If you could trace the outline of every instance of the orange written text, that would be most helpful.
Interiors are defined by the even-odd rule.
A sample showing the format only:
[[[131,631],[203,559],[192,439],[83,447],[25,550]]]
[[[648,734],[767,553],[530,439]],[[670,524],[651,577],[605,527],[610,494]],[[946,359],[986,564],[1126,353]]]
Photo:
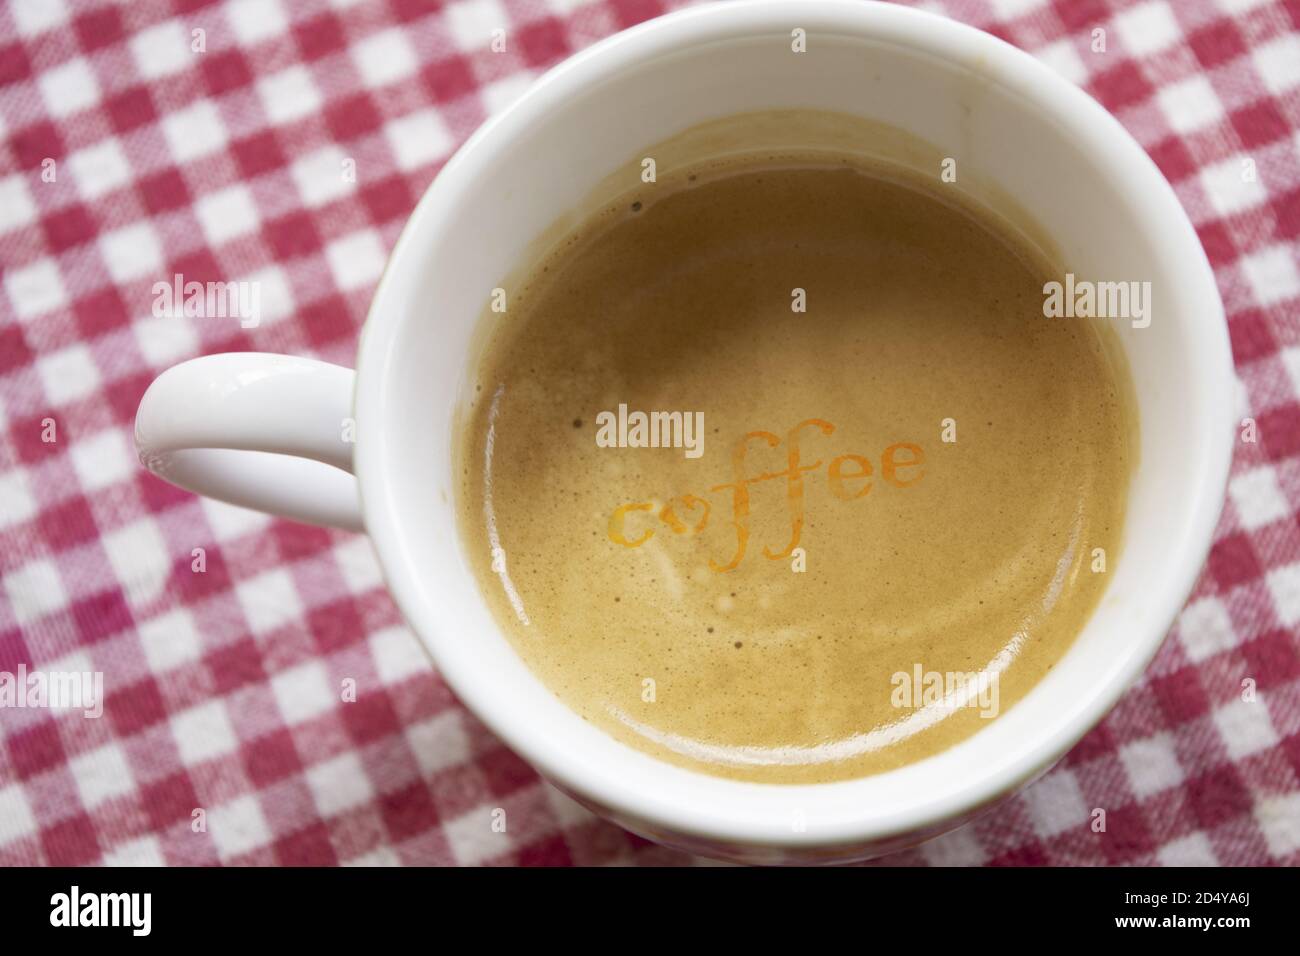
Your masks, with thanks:
[[[789,540],[780,552],[764,545],[763,552],[770,560],[789,558],[800,542],[804,521],[804,476],[822,467],[822,459],[805,465],[801,458],[800,433],[811,428],[828,437],[836,430],[832,423],[814,418],[796,424],[786,436],[787,464],[783,470],[746,477],[746,457],[755,439],[774,449],[782,443],[780,437],[768,431],[750,431],[737,442],[731,454],[733,480],[710,488],[710,492],[731,492],[731,524],[736,536],[736,548],[726,564],[709,559],[710,568],[717,573],[734,570],[745,557],[749,542],[750,488],[756,483],[785,478],[791,527]],[[610,516],[606,533],[611,541],[624,547],[637,548],[649,541],[657,531],[654,518],[674,534],[695,535],[705,530],[712,512],[709,500],[686,493],[667,501],[654,516],[656,505],[652,502],[637,502],[621,505]],[[838,499],[846,501],[862,498],[870,492],[876,472],[870,459],[857,454],[841,454],[830,461],[827,472],[829,490]],[[888,446],[881,454],[879,478],[896,488],[912,487],[924,477],[924,451],[916,444],[903,442]],[[645,512],[651,521],[641,521],[639,535],[627,528],[637,514]]]

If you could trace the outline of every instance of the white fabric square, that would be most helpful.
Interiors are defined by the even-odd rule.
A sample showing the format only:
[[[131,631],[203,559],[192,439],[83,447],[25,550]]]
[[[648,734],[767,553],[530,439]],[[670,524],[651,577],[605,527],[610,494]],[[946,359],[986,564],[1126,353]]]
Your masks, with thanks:
[[[15,619],[20,625],[30,623],[51,612],[67,606],[68,598],[58,571],[54,563],[48,559],[39,559],[17,569],[4,577],[3,582]]]
[[[505,832],[494,827],[494,811],[501,808],[484,805],[476,808],[461,816],[444,822],[443,831],[456,859],[461,865],[472,866],[509,852],[512,847],[509,834],[511,822],[508,813],[505,819]],[[530,841],[546,835],[531,828],[528,835]]]
[[[1162,88],[1157,95],[1157,100],[1171,127],[1176,133],[1185,134],[1210,126],[1223,118],[1224,112],[1220,99],[1205,75],[1199,74],[1182,81]]]
[[[396,626],[375,633],[368,640],[379,678],[386,684],[393,685],[415,675],[432,675],[432,664],[413,633],[404,627]]]
[[[1285,33],[1255,50],[1253,54],[1253,63],[1267,89],[1274,95],[1280,95],[1300,85],[1300,37],[1292,31]]]
[[[122,284],[150,275],[160,278],[163,261],[163,253],[157,235],[148,221],[141,221],[102,235],[99,240],[99,247],[110,275],[116,283]]]
[[[508,43],[510,19],[501,3],[496,0],[460,0],[446,6],[443,11],[444,20],[454,40],[455,46],[462,50],[474,50],[490,46],[493,31],[497,29],[506,30]]]
[[[1219,862],[1206,835],[1200,831],[1163,845],[1157,852],[1158,859],[1163,866],[1218,866]]]
[[[1214,710],[1212,715],[1231,760],[1237,761],[1276,745],[1279,739],[1270,717],[1266,704],[1257,695],[1253,703],[1237,698]]]
[[[195,203],[195,211],[208,243],[215,246],[257,230],[260,224],[260,219],[251,191],[241,183],[236,183],[219,191],[204,195]]]
[[[255,284],[257,288],[259,312],[257,319],[260,324],[269,324],[289,317],[295,311],[295,300],[288,276],[279,265],[270,265],[260,270],[242,277],[240,281],[247,281]]]
[[[38,212],[27,185],[25,175],[16,173],[0,180],[0,234],[24,227],[36,221]]]
[[[1300,623],[1300,562],[1269,571],[1266,578],[1267,584],[1273,598],[1281,622],[1288,627]]]
[[[237,584],[236,589],[237,597],[254,634],[265,634],[301,616],[303,610],[296,586],[290,573],[282,568],[267,571]]]
[[[36,80],[48,111],[55,118],[63,118],[95,105],[101,100],[98,81],[86,59],[77,57],[42,73]]]
[[[185,608],[176,608],[139,625],[137,632],[147,661],[152,672],[159,674],[199,659],[202,651],[202,642],[192,616]]]
[[[34,836],[37,832],[37,826],[21,784],[14,784],[0,788],[0,844],[11,843],[24,838]]]
[[[460,715],[456,710],[447,710],[406,729],[406,738],[424,777],[429,777],[443,770],[468,763],[470,758],[469,740]]]
[[[290,172],[305,206],[309,208],[319,207],[353,192],[357,186],[345,176],[345,162],[348,158],[342,149],[332,144],[305,155],[290,166]]]
[[[118,140],[114,138],[109,138],[72,153],[67,160],[80,196],[87,201],[92,201],[129,183],[131,179],[131,168]]]
[[[180,316],[164,316],[158,317],[151,316],[135,320],[132,327],[137,344],[147,363],[154,368],[160,370],[186,358],[193,357],[198,354],[200,342],[195,322]]]
[[[1293,388],[1297,394],[1300,394],[1300,346],[1290,346],[1280,351],[1280,358],[1290,380]]]
[[[68,21],[68,10],[63,0],[11,0],[9,7],[19,34],[25,37],[30,37],[62,25]]]
[[[271,833],[256,796],[249,794],[210,810],[207,816],[208,835],[213,841],[222,859],[227,860],[265,845],[271,841]]]
[[[110,486],[133,476],[137,467],[137,459],[125,433],[120,429],[111,427],[85,437],[77,436],[70,444],[71,459],[83,490],[91,492]]]
[[[171,717],[170,727],[183,763],[190,766],[234,752],[238,746],[238,738],[230,720],[224,698],[214,698]]]
[[[1269,466],[1262,466],[1239,475],[1230,482],[1229,491],[1243,528],[1252,531],[1290,515],[1290,506],[1278,484],[1276,470]]]
[[[437,110],[430,108],[400,117],[387,124],[384,131],[399,169],[409,171],[428,164],[449,154],[454,144],[454,140]]]
[[[0,510],[0,528],[8,527],[24,523],[36,514],[36,504],[29,490],[21,467],[0,474],[0,500],[4,505]]]
[[[367,228],[342,237],[329,244],[325,250],[326,258],[337,285],[343,291],[364,287],[374,282],[381,275],[387,256],[387,252],[376,231]]]
[[[362,536],[354,536],[334,547],[333,556],[351,593],[360,594],[382,585],[383,579],[373,548],[368,537]]]
[[[415,52],[401,29],[394,27],[370,35],[352,48],[352,56],[365,85],[371,89],[397,82],[415,73],[419,65]]]
[[[179,20],[168,20],[143,29],[130,40],[130,48],[138,71],[145,80],[157,79],[183,70],[195,63],[195,58],[204,54],[194,52],[192,48],[192,35]]]
[[[124,753],[116,741],[111,741],[105,745],[91,752],[72,758],[69,762],[70,770],[76,782],[81,799],[87,810],[92,810],[108,800],[130,793],[135,789],[135,781]]]
[[[285,124],[315,113],[321,108],[321,97],[308,69],[299,65],[284,70],[258,82],[257,88],[269,121],[274,124]]]
[[[1259,303],[1266,306],[1300,295],[1300,275],[1296,262],[1300,254],[1296,248],[1276,244],[1245,257],[1241,261],[1242,269]]]
[[[1232,215],[1259,205],[1267,199],[1267,192],[1257,176],[1248,180],[1245,175],[1247,168],[1245,156],[1236,156],[1204,168],[1200,174],[1200,183],[1218,216]]]
[[[371,785],[368,773],[355,752],[344,752],[336,757],[308,768],[305,777],[321,816],[327,818],[341,814],[356,807],[368,803],[374,799],[374,791]]]
[[[1181,644],[1191,660],[1196,663],[1234,647],[1237,641],[1227,608],[1218,597],[1209,596],[1189,604],[1181,613],[1178,619],[1178,628]]]
[[[15,312],[20,319],[29,319],[64,307],[69,301],[56,260],[46,258],[26,266],[5,271],[4,280],[6,292]]]
[[[110,867],[161,867],[167,864],[157,837],[151,835],[115,845],[104,855],[104,865]]]
[[[137,606],[150,602],[161,594],[171,574],[172,556],[152,516],[147,515],[134,522],[104,534],[101,540],[117,579],[123,587],[130,603]]]
[[[173,158],[178,163],[184,163],[224,149],[228,142],[225,125],[214,102],[206,99],[197,101],[184,109],[169,114],[162,120],[162,128]]]
[[[95,393],[100,386],[101,378],[92,354],[86,346],[78,344],[40,357],[36,361],[36,369],[42,383],[44,394],[53,405],[63,405],[79,400]]]
[[[288,28],[288,19],[279,0],[232,0],[226,7],[226,15],[238,42],[244,46],[251,46],[285,33]]]
[[[198,500],[208,524],[212,528],[216,542],[229,542],[260,531],[270,523],[271,518],[263,513],[217,501],[206,497],[199,497]]]
[[[1300,850],[1300,793],[1293,792],[1285,795],[1269,796],[1258,799],[1254,808],[1255,819],[1265,836],[1271,854],[1280,858]],[[0,814],[1,822],[4,814]]]
[[[294,724],[307,721],[329,711],[342,700],[341,691],[332,686],[327,670],[320,661],[309,661],[288,670],[280,672],[271,678],[271,687],[279,707],[287,723]]]
[[[340,861],[342,866],[367,868],[384,867],[398,867],[402,865],[400,857],[391,847],[379,846],[367,853],[350,859]],[[361,0],[331,0],[336,6],[345,3],[352,3],[361,2]]]
[[[946,867],[967,866],[977,866],[985,862],[986,854],[972,826],[964,826],[940,836],[921,845],[920,852],[930,865]]]
[[[1021,795],[1036,831],[1044,837],[1051,837],[1074,827],[1085,828],[1088,823],[1088,811],[1074,774],[1067,769],[1057,768],[1025,790]]]
[[[1115,26],[1123,41],[1126,50],[1136,56],[1145,56],[1162,50],[1181,39],[1181,31],[1169,6],[1162,0],[1151,0],[1120,12],[1114,19]]]
[[[1140,798],[1180,785],[1185,777],[1168,733],[1161,733],[1154,736],[1126,744],[1119,749],[1119,757],[1127,772],[1130,784],[1135,794]]]
[[[1047,4],[1047,0],[990,0],[996,18],[1003,20],[1013,19],[1042,8]]]

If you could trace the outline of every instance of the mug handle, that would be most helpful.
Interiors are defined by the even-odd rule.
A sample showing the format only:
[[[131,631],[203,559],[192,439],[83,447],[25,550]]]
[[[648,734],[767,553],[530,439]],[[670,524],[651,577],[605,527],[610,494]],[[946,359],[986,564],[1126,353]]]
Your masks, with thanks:
[[[356,531],[364,531],[356,481],[352,473],[355,423],[352,417],[354,371],[312,359],[266,353],[238,352],[204,356],[176,365],[159,375],[142,396],[135,420],[135,442],[140,461],[150,472],[183,489],[233,504],[311,524]]]

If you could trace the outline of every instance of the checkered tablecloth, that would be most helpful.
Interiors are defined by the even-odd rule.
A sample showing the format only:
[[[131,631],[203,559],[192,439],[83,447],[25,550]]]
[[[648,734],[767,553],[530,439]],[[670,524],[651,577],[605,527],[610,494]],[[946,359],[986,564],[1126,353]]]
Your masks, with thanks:
[[[11,0],[0,9],[0,672],[103,672],[106,702],[99,720],[40,708],[0,708],[0,864],[692,863],[600,821],[546,785],[462,708],[428,664],[384,589],[366,539],[300,526],[192,497],[142,472],[132,452],[132,419],[142,391],[162,368],[203,353],[248,349],[310,355],[349,366],[373,284],[408,212],[456,146],[543,70],[592,42],[679,4],[642,0]],[[1048,776],[983,819],[887,862],[945,864],[1300,863],[1300,3],[1272,0],[955,0],[927,5],[1025,48],[1092,93],[1126,125],[1169,177],[1208,250],[1230,318],[1242,416],[1256,419],[1259,442],[1239,444],[1217,543],[1189,605],[1139,686]],[[153,317],[151,284],[177,273],[196,281],[260,280],[262,323]],[[1106,832],[1093,832],[1094,808],[1106,809]],[[496,29],[506,30],[506,52],[489,49]],[[494,809],[506,810],[506,833],[491,827]],[[357,699],[344,703],[338,689],[350,677]],[[352,159],[355,182],[334,173]]]

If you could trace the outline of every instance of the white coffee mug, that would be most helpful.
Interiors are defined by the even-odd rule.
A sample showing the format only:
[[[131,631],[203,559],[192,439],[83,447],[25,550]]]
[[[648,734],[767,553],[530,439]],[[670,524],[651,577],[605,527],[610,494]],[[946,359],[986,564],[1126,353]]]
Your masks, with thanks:
[[[1222,306],[1206,256],[1173,191],[1141,148],[1103,108],[1032,57],[980,31],[917,10],[838,0],[737,0],[687,9],[643,24],[586,49],[549,73],[466,142],[424,195],[397,243],[374,297],[354,372],[312,360],[261,354],[219,354],[188,361],[160,375],[142,399],[135,430],[141,459],[154,473],[195,492],[300,520],[368,532],[395,600],[454,692],[482,721],[549,780],[593,810],[650,839],[693,852],[751,862],[838,861],[885,853],[942,832],[1045,771],[1109,710],[1151,659],[1187,597],[1207,553],[1223,499],[1233,440],[1234,373]],[[1132,372],[1142,427],[1121,555],[1111,561],[1109,586],[1089,623],[1057,667],[999,719],[949,750],[897,770],[846,782],[800,786],[739,782],[681,769],[617,742],[570,711],[525,667],[493,620],[471,571],[456,525],[451,451],[454,412],[471,377],[471,336],[491,289],[517,265],[530,243],[640,149],[705,120],[773,108],[813,108],[849,114],[898,127],[958,157],[962,175],[980,177],[1015,197],[1078,273],[1152,282],[1158,298],[1149,328],[1116,327]],[[794,52],[800,29],[808,52]]]

